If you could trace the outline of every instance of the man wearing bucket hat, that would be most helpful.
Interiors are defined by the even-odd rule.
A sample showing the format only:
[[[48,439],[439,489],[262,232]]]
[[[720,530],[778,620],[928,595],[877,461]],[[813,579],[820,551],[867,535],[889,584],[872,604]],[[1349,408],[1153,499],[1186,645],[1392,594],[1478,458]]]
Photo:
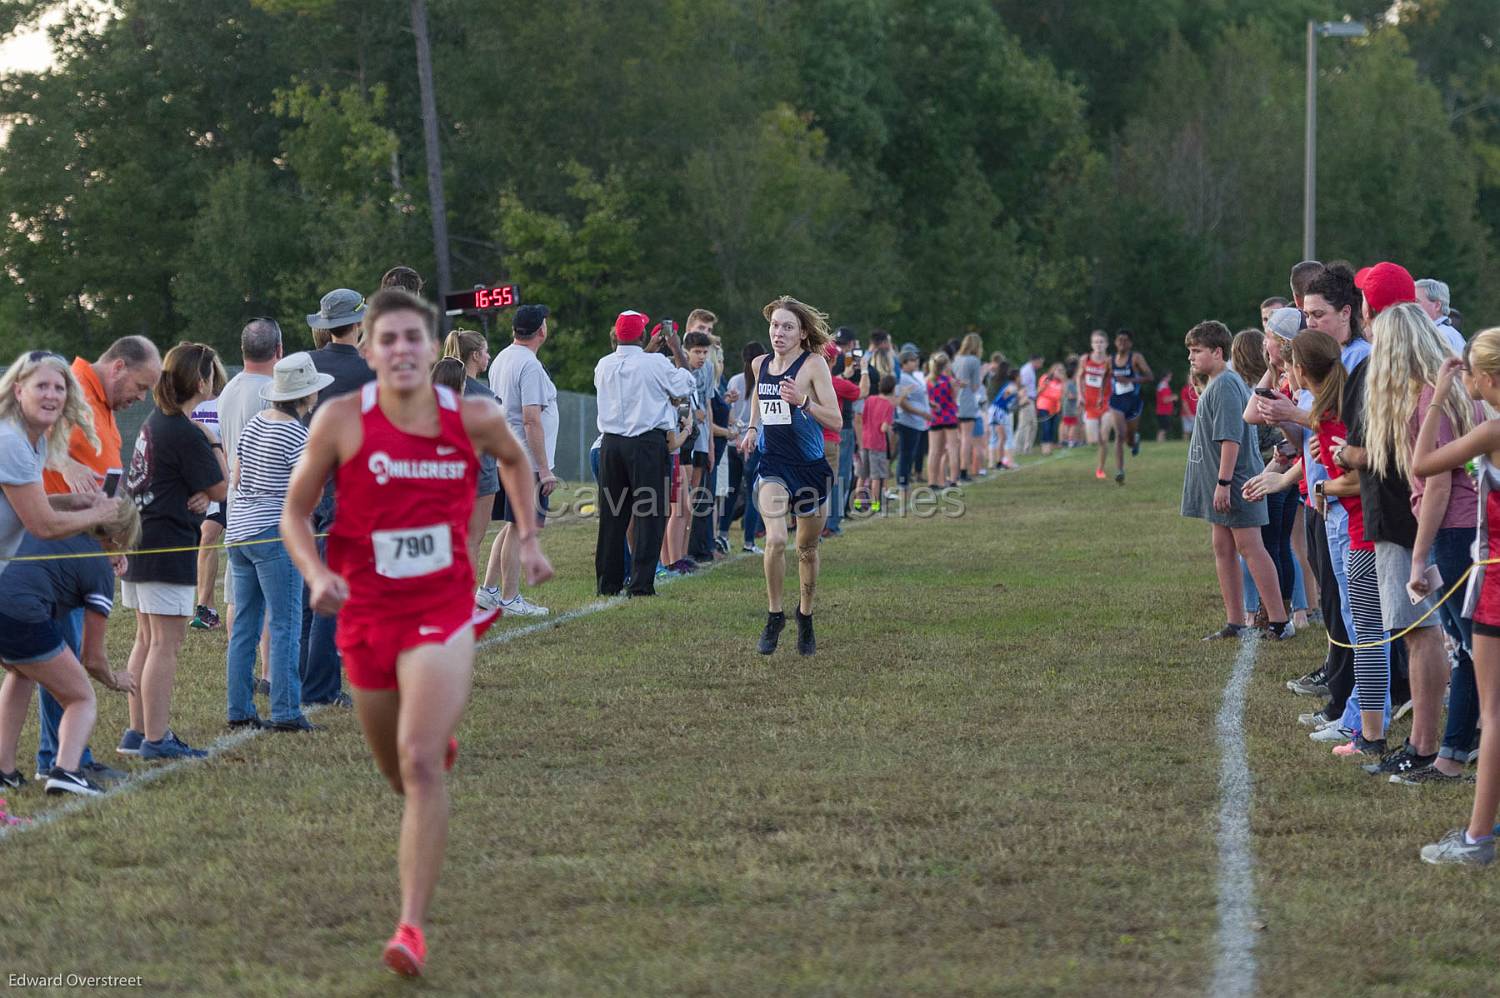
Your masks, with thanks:
[[[299,352],[276,361],[271,379],[257,393],[269,406],[254,415],[241,432],[231,479],[235,491],[225,534],[229,549],[230,572],[236,599],[237,623],[231,632],[226,663],[229,727],[265,727],[278,731],[315,730],[302,713],[302,680],[297,666],[303,583],[281,540],[279,526],[292,473],[306,446],[308,431],[302,421],[335,378],[317,371],[310,354]],[[263,726],[253,702],[256,647],[267,612],[270,622],[271,720]]]
[[[331,337],[327,344],[309,354],[318,373],[331,375],[333,380],[325,390],[319,393],[318,404],[358,390],[376,377],[359,353],[356,345],[366,310],[363,296],[351,289],[335,289],[322,296],[318,312],[306,316],[311,329],[326,331]],[[302,694],[306,703],[335,703],[345,707],[351,705],[348,695],[341,690],[341,661],[335,642],[336,620],[311,613],[309,596],[304,590],[301,659]],[[332,485],[330,480],[313,515],[314,532],[325,533],[332,527],[335,514]]]

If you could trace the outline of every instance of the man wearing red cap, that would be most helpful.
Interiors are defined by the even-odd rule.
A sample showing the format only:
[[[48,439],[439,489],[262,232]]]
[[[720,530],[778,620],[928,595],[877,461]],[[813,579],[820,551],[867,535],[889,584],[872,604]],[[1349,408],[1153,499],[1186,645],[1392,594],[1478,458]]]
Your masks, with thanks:
[[[667,449],[667,432],[677,421],[671,398],[690,396],[696,384],[673,324],[665,320],[659,334],[676,359],[676,364],[660,353],[646,353],[641,345],[649,317],[637,311],[623,311],[617,318],[614,329],[616,350],[599,361],[593,374],[598,406],[597,426],[602,435],[599,469],[599,525],[596,548],[597,592],[602,595],[618,595],[624,586],[624,539],[632,516],[636,523],[630,596],[654,595],[655,569],[668,514],[670,460]]]

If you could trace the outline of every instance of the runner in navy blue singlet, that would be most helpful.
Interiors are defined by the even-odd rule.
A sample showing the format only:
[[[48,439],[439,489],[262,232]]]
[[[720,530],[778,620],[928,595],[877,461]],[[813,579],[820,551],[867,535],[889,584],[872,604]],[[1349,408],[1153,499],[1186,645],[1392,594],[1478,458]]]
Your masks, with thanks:
[[[764,307],[773,352],[752,361],[755,381],[751,421],[739,448],[747,457],[752,448],[760,451],[760,466],[751,493],[766,527],[764,562],[768,593],[768,618],[758,646],[762,655],[775,652],[785,620],[782,602],[789,515],[795,519],[800,589],[797,613],[799,653],[810,656],[815,650],[812,615],[819,563],[819,543],[832,484],[832,473],[824,455],[822,428],[840,429],[842,417],[823,350],[830,338],[826,315],[785,295]]]

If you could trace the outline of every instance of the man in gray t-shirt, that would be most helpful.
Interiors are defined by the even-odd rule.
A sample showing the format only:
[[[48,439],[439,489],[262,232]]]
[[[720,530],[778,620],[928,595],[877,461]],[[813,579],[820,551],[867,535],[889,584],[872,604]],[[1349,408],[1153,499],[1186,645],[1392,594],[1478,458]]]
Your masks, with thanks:
[[[1221,322],[1207,321],[1192,328],[1186,338],[1192,372],[1209,380],[1200,398],[1184,476],[1181,515],[1206,520],[1212,525],[1213,550],[1227,621],[1224,627],[1204,640],[1236,637],[1243,628],[1244,610],[1243,589],[1239,558],[1245,559],[1271,623],[1267,638],[1277,639],[1292,635],[1276,570],[1263,544],[1260,528],[1269,522],[1265,503],[1245,501],[1242,490],[1248,481],[1263,471],[1255,428],[1243,420],[1251,392],[1243,379],[1226,365],[1232,341],[1229,331]]]

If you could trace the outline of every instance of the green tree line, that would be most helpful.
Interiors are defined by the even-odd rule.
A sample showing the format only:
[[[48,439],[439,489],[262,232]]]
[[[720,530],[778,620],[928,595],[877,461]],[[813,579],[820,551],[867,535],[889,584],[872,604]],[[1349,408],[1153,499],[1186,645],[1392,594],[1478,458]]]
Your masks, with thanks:
[[[1206,316],[1244,327],[1300,255],[1304,29],[1307,19],[1362,18],[1373,31],[1361,42],[1324,41],[1320,50],[1319,249],[1324,259],[1395,260],[1449,282],[1471,330],[1500,318],[1500,282],[1492,265],[1500,229],[1500,8],[1491,0],[816,0],[639,0],[633,3],[430,0],[430,25],[455,285],[510,280],[555,312],[549,360],[562,387],[585,388],[615,312],[628,307],[680,318],[694,305],[716,310],[731,348],[765,333],[759,306],[785,291],[862,330],[878,325],[927,347],[973,329],[1009,355],[1082,348],[1090,328],[1129,326],[1159,366],[1178,366],[1183,331]],[[410,5],[396,0],[119,0],[105,10],[74,2],[53,32],[55,67],[0,79],[0,199],[10,223],[0,229],[0,355],[39,345],[86,353],[122,333],[209,341],[237,358],[237,331],[248,316],[274,315],[302,346],[301,318],[333,286],[367,290],[397,261],[435,273]],[[35,22],[54,2],[0,0],[0,36]]]

